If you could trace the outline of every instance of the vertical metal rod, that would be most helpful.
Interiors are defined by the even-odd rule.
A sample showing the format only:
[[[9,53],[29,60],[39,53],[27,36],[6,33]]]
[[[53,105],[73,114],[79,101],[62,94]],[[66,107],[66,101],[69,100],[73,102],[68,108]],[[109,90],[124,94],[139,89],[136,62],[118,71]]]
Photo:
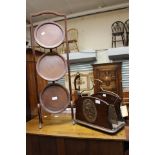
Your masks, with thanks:
[[[68,66],[67,64],[68,68],[68,75],[69,85],[70,95],[70,99],[71,113],[73,124],[74,122],[74,115],[73,110],[72,95],[71,80],[70,69],[69,54],[69,47],[68,43],[67,28],[67,20],[66,15],[64,16],[65,20],[65,37],[66,41],[65,39],[66,45],[66,50],[67,58],[67,62]]]
[[[39,121],[39,125],[38,126],[40,130],[42,127],[42,120],[41,111],[41,107],[39,103],[37,104],[38,108],[38,113]]]

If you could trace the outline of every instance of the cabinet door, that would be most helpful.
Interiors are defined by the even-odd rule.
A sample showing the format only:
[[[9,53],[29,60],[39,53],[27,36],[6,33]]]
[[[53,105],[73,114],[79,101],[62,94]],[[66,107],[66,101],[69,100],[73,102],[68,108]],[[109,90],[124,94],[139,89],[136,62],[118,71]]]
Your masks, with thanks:
[[[93,65],[93,69],[94,79],[100,79],[103,83],[104,84],[99,83],[101,82],[95,81],[94,93],[100,92],[101,90],[100,85],[103,89],[107,90],[117,93],[121,98],[122,96],[122,82],[121,67],[122,63],[120,62],[116,62],[118,63],[111,63],[99,64],[95,64]]]
[[[37,103],[39,102],[37,99],[37,95],[40,94],[43,89],[47,84],[47,81],[43,79],[35,72],[36,68],[36,63],[35,61],[34,63],[33,57],[32,50],[30,50],[26,52],[26,78],[27,82],[26,80],[27,85],[26,83],[27,95],[27,103],[25,104],[29,105],[27,109],[27,114],[29,110],[31,114],[31,116],[32,118],[37,115],[37,111],[38,111],[37,107]],[[36,51],[36,60],[37,62],[37,59],[44,53],[42,53],[38,51]],[[37,83],[36,81],[37,78]]]

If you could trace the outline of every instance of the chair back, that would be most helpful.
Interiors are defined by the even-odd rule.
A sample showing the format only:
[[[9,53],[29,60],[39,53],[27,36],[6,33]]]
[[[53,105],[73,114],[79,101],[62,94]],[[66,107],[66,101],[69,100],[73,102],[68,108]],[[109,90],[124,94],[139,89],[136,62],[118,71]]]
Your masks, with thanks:
[[[125,21],[124,25],[125,23],[125,29],[128,34],[129,32],[129,20],[128,20],[126,21]]]
[[[117,21],[113,23],[111,27],[112,31],[112,34],[116,36],[123,35],[124,33],[124,27],[125,29],[124,23],[120,21]]]
[[[77,43],[78,37],[78,30],[74,28],[72,28],[67,31],[68,35],[68,41],[76,41]]]

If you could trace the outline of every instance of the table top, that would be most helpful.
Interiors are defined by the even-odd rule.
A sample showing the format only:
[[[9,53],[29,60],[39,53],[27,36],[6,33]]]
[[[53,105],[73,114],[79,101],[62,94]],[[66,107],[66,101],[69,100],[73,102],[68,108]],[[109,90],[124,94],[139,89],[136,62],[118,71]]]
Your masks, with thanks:
[[[42,127],[40,130],[38,127],[38,121],[39,123],[38,117],[36,117],[26,123],[26,133],[29,134],[40,135],[51,136],[60,137],[77,138],[96,139],[112,140],[127,141],[128,141],[128,127],[124,127],[123,129],[116,133],[111,135],[112,134],[108,134],[102,131],[100,131],[77,124],[73,125],[72,119],[70,114],[59,114],[55,115],[51,114],[43,117],[43,122]]]

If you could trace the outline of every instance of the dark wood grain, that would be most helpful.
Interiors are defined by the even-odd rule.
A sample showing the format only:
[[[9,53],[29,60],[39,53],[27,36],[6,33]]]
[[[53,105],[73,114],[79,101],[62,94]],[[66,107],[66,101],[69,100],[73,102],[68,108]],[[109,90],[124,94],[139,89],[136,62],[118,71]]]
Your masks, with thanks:
[[[32,135],[27,135],[26,140],[26,155],[40,155],[40,150],[39,137],[35,135],[31,136]]]
[[[57,148],[58,155],[65,155],[66,153],[65,149],[64,138],[56,138]]]
[[[78,139],[66,138],[64,142],[65,142],[66,154],[67,155],[71,154],[74,155],[86,155],[88,153],[88,149],[87,144],[88,141],[84,139],[82,140]]]
[[[47,155],[45,154],[50,155],[54,155],[58,154],[57,146],[56,139],[55,137],[51,138],[52,137],[42,136],[39,138],[40,153],[40,155]]]
[[[123,141],[118,141],[104,140],[84,139],[69,138],[59,137],[41,136],[31,135],[27,135],[27,151],[26,155],[124,155],[124,151],[126,151],[125,144]]]
[[[29,49],[26,52],[26,84],[27,105],[28,105],[27,114],[30,110],[31,118],[32,118],[37,115],[37,105],[39,101],[38,102],[37,96],[43,89],[47,84],[47,81],[38,76],[35,71],[36,69],[36,63],[35,61],[34,63],[32,51],[33,50]],[[36,60],[37,62],[37,60],[43,53],[39,51],[36,51]],[[37,85],[38,90],[36,93],[36,80],[35,76],[37,76],[37,81],[38,85]],[[27,115],[29,115],[28,113]]]
[[[112,91],[119,95],[121,98],[122,96],[122,84],[121,67],[122,63],[120,62],[117,62],[113,63],[109,63],[97,64],[93,64],[93,69],[94,79],[100,79],[103,83],[102,88],[106,90]],[[100,86],[100,82],[96,81],[95,82],[94,93],[100,92],[101,91]]]
[[[104,104],[102,100],[100,100],[101,104],[95,104],[95,106],[97,110],[97,116],[94,122],[89,122],[86,118],[83,111],[83,104],[84,100],[88,99],[87,98],[92,100],[93,103],[95,103],[95,100],[98,98],[92,97],[81,97],[77,100],[76,107],[76,119],[89,123],[100,126],[105,128],[112,129],[112,125],[109,121],[107,117],[108,117],[108,105],[105,104],[105,102]]]

